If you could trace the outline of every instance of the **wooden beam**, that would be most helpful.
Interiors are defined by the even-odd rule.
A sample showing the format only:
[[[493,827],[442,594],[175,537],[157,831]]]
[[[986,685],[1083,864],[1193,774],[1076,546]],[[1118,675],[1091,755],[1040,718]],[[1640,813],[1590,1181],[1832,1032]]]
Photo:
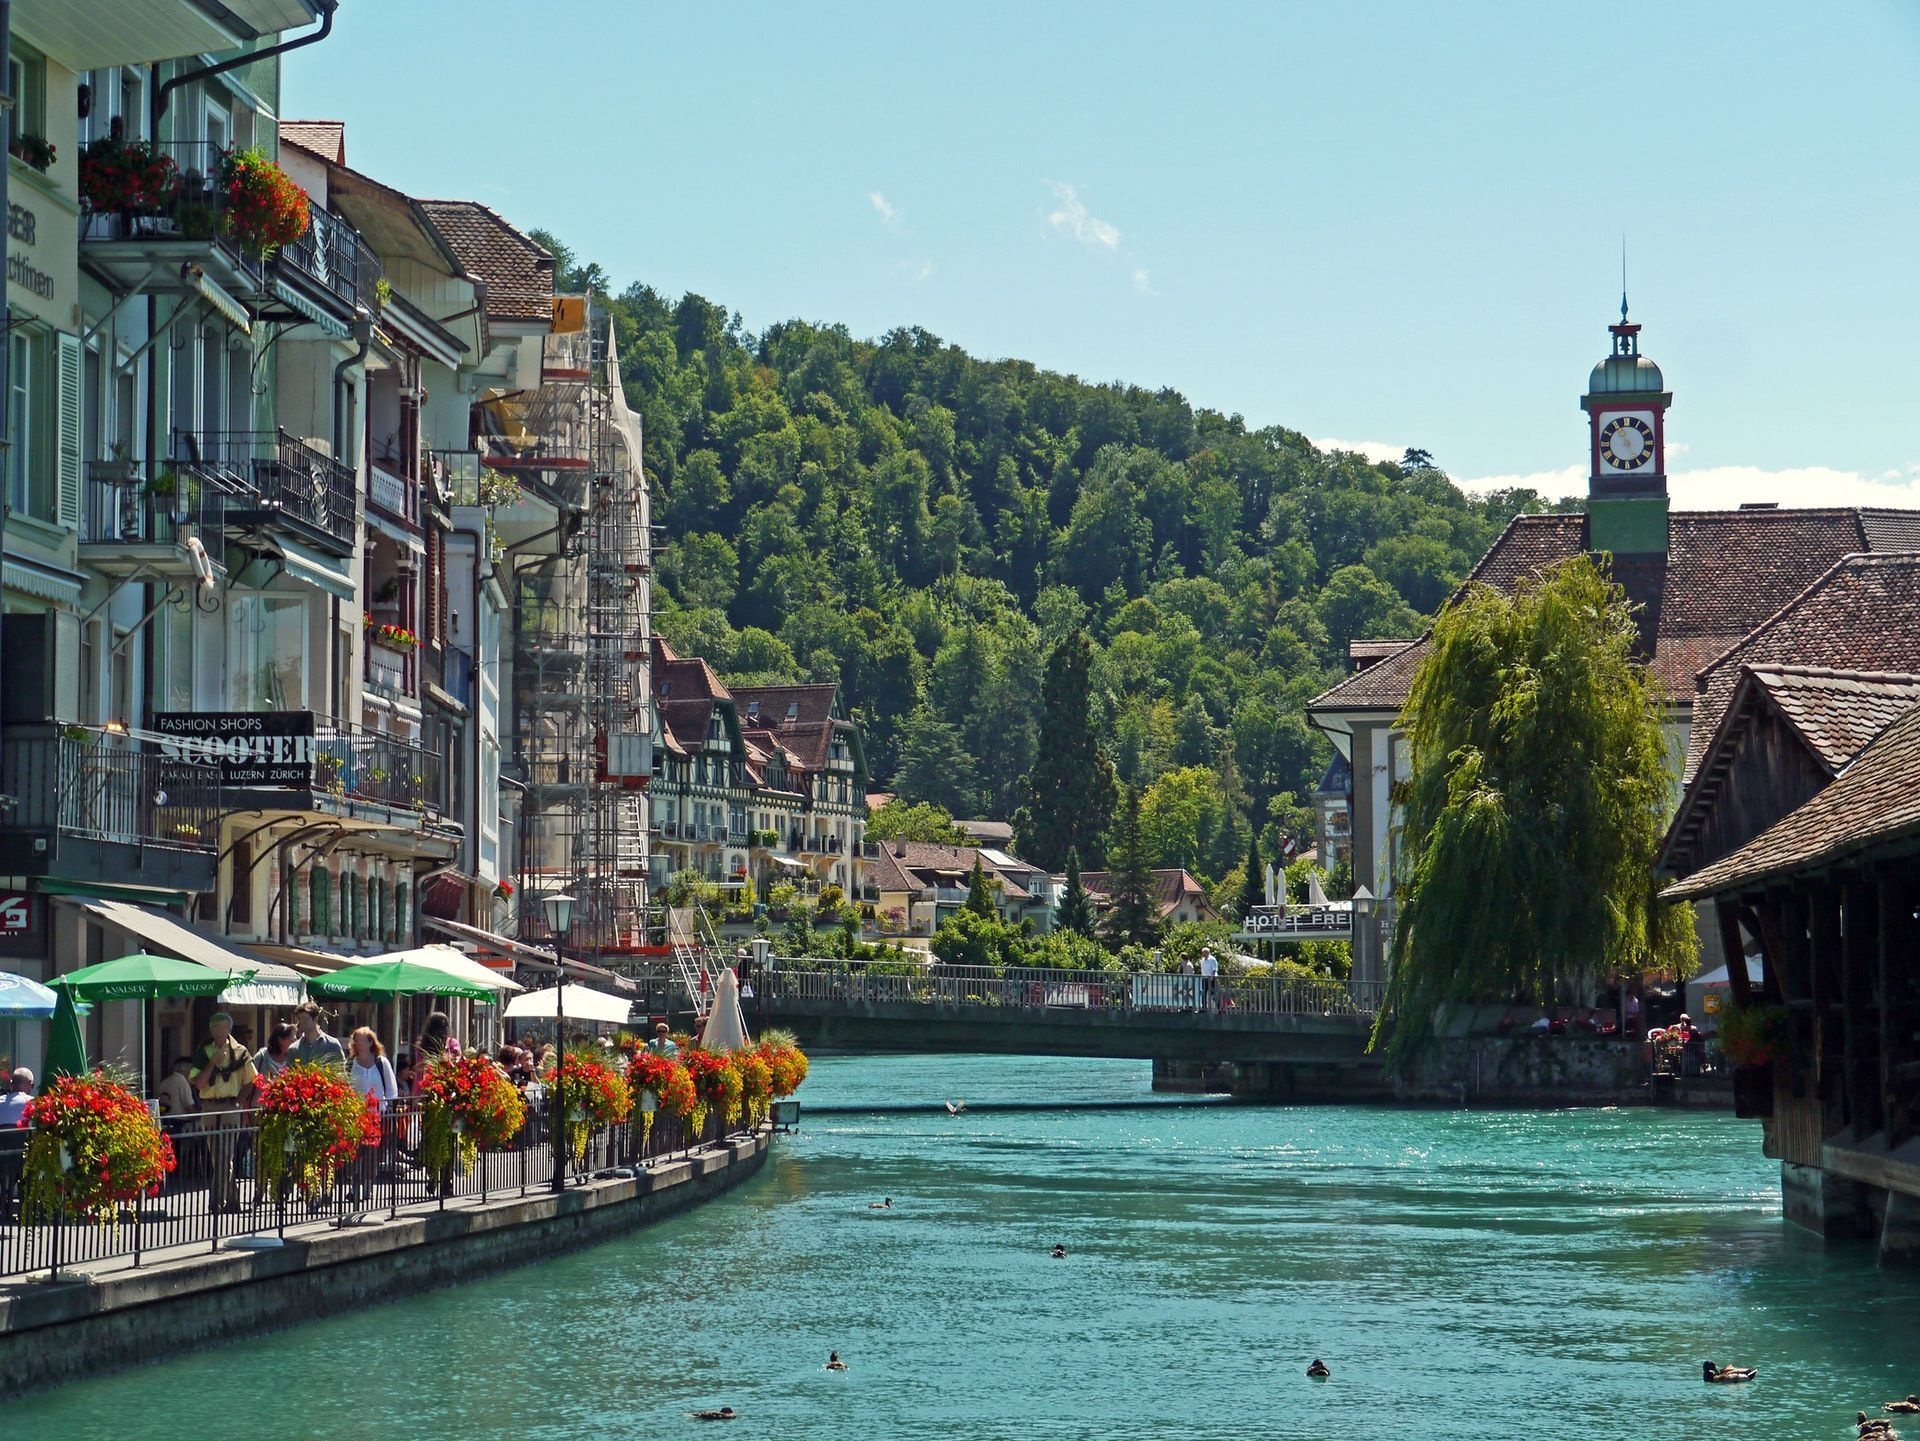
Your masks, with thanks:
[[[1745,947],[1741,937],[1740,920],[1746,918],[1758,942],[1758,925],[1752,918],[1752,911],[1742,902],[1722,900],[1716,902],[1723,950],[1728,973],[1729,994],[1736,1005],[1744,1007],[1752,1003],[1753,996],[1745,958]]]
[[[1867,879],[1856,874],[1845,882],[1842,901],[1845,1068],[1848,1118],[1856,1145],[1881,1127],[1881,1092],[1878,1083],[1878,1028],[1873,1003],[1873,982],[1878,969],[1878,888]]]
[[[1808,950],[1808,986],[1814,1017],[1814,1071],[1827,1112],[1827,1135],[1844,1123],[1838,1112],[1842,1101],[1844,1044],[1835,1024],[1842,980],[1840,891],[1830,881],[1812,881],[1806,889]]]
[[[1909,1070],[1920,1053],[1914,1032],[1920,1024],[1920,1007],[1915,1000],[1915,945],[1920,933],[1914,914],[1917,893],[1915,864],[1910,860],[1882,866],[1876,875],[1879,891],[1877,993],[1879,1016],[1880,1080],[1883,1112],[1889,1149],[1898,1147],[1914,1135],[1914,1087]]]

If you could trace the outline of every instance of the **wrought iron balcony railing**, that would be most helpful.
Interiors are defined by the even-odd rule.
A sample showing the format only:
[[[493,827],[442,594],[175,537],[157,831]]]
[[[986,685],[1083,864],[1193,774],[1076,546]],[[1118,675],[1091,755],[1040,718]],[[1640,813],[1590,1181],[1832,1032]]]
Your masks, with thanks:
[[[217,772],[214,766],[192,767],[169,759],[162,777],[162,757],[95,728],[70,727],[10,728],[0,760],[0,791],[15,799],[5,818],[8,829],[60,833],[92,840],[167,847],[211,853],[217,849],[219,822]]]
[[[281,429],[266,431],[173,432],[173,469],[229,497],[225,507],[228,520],[291,519],[347,546],[355,541],[358,521],[354,472],[310,443]]]
[[[317,207],[311,211],[311,226],[303,236],[276,252],[271,265],[275,272],[304,282],[308,288],[329,299],[350,318],[359,306],[372,308],[375,289],[382,273],[381,263],[349,223]]]
[[[87,154],[81,160],[83,193],[88,203],[82,219],[81,239],[84,244],[133,245],[156,242],[204,242],[210,250],[217,250],[255,290],[264,285],[266,264],[260,252],[243,241],[235,229],[231,197],[218,180],[226,150],[205,140],[125,144],[112,157]]]

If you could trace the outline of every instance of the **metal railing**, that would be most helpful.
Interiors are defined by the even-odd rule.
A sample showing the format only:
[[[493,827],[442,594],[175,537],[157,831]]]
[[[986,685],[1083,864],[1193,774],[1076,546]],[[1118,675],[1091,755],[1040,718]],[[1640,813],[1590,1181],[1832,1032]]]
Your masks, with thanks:
[[[119,738],[84,727],[11,727],[0,759],[0,790],[15,800],[5,819],[9,829],[57,831],[94,840],[169,847],[210,853],[217,849],[219,805],[216,767],[168,760],[155,753],[131,748]]]
[[[196,535],[215,564],[224,562],[224,493],[196,483],[183,483],[179,477],[121,481],[116,470],[97,475],[90,470],[84,481],[81,542],[85,544],[176,544]]]
[[[375,288],[382,272],[381,263],[350,224],[323,210],[314,207],[310,213],[311,224],[305,235],[278,250],[272,262],[276,271],[291,272],[333,298],[350,317],[359,306],[372,306]]]
[[[264,285],[265,260],[235,236],[230,217],[231,198],[218,180],[225,149],[205,140],[149,142],[126,147],[150,156],[150,181],[141,200],[116,210],[84,212],[80,239],[87,243],[124,243],[202,241],[221,250],[255,285]]]
[[[417,810],[444,810],[444,759],[441,754],[412,744],[398,737],[361,730],[322,720],[316,725],[313,789],[331,794]]]
[[[266,512],[297,520],[346,544],[355,541],[358,519],[353,471],[308,442],[279,429],[196,432],[175,430],[172,437],[173,467],[204,486],[229,495],[226,511],[229,518]]]
[[[875,973],[834,961],[782,960],[763,978],[762,1004],[773,1008],[785,1004],[909,1004],[936,1007],[990,1007],[995,1009],[1141,1011],[1213,1011],[1282,1016],[1371,1016],[1379,1012],[1382,983],[1269,977],[1210,978],[1170,972],[1111,972],[1024,968],[960,967],[939,965],[911,974]]]
[[[420,520],[418,487],[384,461],[376,460],[370,463],[368,475],[368,501],[393,517],[417,526]]]
[[[415,700],[419,691],[416,680],[418,650],[391,646],[379,641],[371,631],[364,652],[363,681],[374,692],[389,699]]]
[[[431,1172],[419,1162],[422,1119],[418,1100],[402,1100],[383,1118],[380,1142],[338,1173],[331,1188],[313,1197],[294,1190],[278,1192],[258,1179],[258,1111],[216,1112],[162,1122],[175,1147],[177,1167],[154,1197],[123,1208],[117,1225],[102,1225],[75,1218],[22,1218],[21,1165],[31,1131],[0,1131],[0,1277],[122,1259],[137,1267],[156,1252],[191,1246],[216,1251],[224,1241],[243,1236],[285,1235],[289,1227],[325,1222],[335,1227],[381,1223],[411,1213],[520,1197],[552,1187],[553,1157],[548,1117],[538,1100],[530,1100],[524,1128],[506,1147],[482,1149],[470,1174],[455,1165]],[[703,1131],[691,1135],[684,1121],[659,1113],[648,1133],[637,1111],[627,1122],[592,1132],[583,1156],[567,1163],[569,1185],[665,1162],[734,1133],[722,1118],[710,1112]]]

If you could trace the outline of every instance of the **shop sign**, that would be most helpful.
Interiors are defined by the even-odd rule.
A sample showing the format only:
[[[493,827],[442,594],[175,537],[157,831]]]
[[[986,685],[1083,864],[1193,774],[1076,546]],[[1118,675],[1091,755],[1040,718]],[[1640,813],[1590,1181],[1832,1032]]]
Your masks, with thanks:
[[[1248,912],[1241,921],[1241,933],[1249,935],[1286,935],[1291,936],[1321,934],[1346,935],[1351,931],[1351,910],[1347,908],[1330,908],[1289,912],[1279,908],[1256,908]]]
[[[190,768],[211,762],[219,767],[219,784],[224,788],[275,786],[306,787],[312,784],[315,747],[315,717],[312,711],[281,712],[183,712],[155,714],[153,729],[162,736],[162,784],[168,783],[169,760],[180,780],[196,773]]]
[[[14,933],[25,932],[31,930],[32,896],[20,893],[0,892],[0,933]]]

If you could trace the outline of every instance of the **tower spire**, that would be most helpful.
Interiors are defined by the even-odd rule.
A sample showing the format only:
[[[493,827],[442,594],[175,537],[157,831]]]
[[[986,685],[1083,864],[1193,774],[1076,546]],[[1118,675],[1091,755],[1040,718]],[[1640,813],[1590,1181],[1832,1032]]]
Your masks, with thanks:
[[[1623,232],[1621,252],[1622,288],[1621,321],[1623,325],[1628,323],[1627,276],[1627,257],[1626,238]]]

